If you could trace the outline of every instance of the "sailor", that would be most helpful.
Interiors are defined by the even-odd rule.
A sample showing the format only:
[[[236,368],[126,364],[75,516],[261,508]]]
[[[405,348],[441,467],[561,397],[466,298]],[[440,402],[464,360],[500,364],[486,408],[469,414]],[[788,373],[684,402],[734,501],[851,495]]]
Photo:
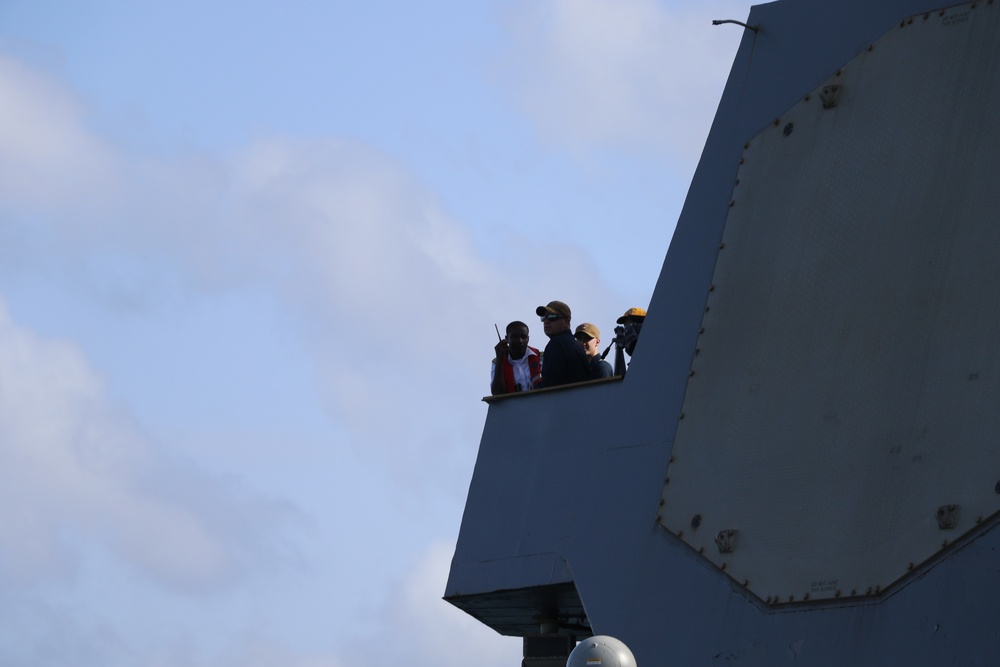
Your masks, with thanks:
[[[538,307],[535,311],[543,323],[545,333],[550,339],[545,348],[541,387],[554,387],[589,379],[589,360],[581,347],[574,338],[571,326],[571,312],[568,305],[560,301],[551,301],[547,305]]]
[[[646,310],[639,307],[631,307],[616,321],[620,326],[615,328],[615,336],[614,343],[616,348],[614,374],[623,376],[626,371],[626,366],[624,354],[632,355],[643,323],[646,316]]]
[[[625,311],[624,315],[617,319],[617,324],[622,325],[625,343],[625,350],[631,357],[643,322],[646,316],[646,310],[639,307],[632,307]]]
[[[529,328],[524,322],[514,321],[507,325],[505,338],[500,340],[495,347],[496,355],[491,368],[491,394],[495,396],[508,393],[531,390],[541,382],[542,367],[541,358],[537,349],[529,346]],[[499,365],[501,372],[496,372]]]
[[[590,379],[613,377],[613,368],[600,353],[600,331],[594,324],[584,323],[575,328],[575,337],[583,349],[589,360]]]

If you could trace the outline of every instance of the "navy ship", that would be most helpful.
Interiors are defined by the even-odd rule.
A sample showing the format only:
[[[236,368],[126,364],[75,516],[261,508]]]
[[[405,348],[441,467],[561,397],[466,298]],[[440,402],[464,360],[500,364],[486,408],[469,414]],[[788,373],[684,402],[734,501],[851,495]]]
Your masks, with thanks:
[[[756,6],[734,27],[744,34],[624,378],[491,399],[444,599],[500,633],[524,638],[524,666],[561,666],[578,640],[606,634],[626,642],[641,667],[745,665],[1000,665],[1000,213],[1000,3],[987,0],[949,6],[925,0],[784,0]]]

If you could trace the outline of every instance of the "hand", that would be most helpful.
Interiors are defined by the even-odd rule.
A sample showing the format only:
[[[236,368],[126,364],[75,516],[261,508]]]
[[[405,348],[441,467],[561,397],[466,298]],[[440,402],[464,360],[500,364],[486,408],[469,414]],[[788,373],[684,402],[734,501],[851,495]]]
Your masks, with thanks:
[[[495,347],[496,356],[496,360],[499,362],[505,361],[509,353],[509,346],[506,340],[504,339],[498,342]]]

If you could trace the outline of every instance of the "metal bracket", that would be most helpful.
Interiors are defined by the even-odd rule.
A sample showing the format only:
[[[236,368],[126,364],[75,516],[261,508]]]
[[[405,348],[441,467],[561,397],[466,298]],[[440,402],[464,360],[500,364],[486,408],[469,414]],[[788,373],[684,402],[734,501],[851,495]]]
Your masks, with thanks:
[[[836,107],[839,100],[841,86],[838,84],[831,84],[833,85],[824,86],[820,92],[820,96],[823,108],[828,109]]]
[[[949,504],[939,507],[936,513],[937,522],[941,530],[952,529],[955,527],[957,520],[958,505],[954,504]]]
[[[725,529],[720,531],[719,531],[715,538],[715,542],[718,548],[720,553],[731,553],[735,545],[736,529]]]

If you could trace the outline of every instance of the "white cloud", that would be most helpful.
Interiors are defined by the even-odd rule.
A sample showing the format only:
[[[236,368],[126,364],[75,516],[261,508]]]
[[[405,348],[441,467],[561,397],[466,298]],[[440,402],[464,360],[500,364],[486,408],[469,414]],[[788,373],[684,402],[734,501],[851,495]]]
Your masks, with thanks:
[[[353,320],[363,316],[375,337],[387,334],[395,322],[418,320],[439,308],[454,292],[468,286],[479,289],[493,273],[478,257],[469,232],[448,217],[441,205],[391,159],[361,144],[346,142],[292,142],[275,140],[254,145],[235,162],[237,190],[245,206],[246,222],[257,232],[250,259],[262,264],[268,261],[264,252],[275,253],[282,265],[274,266],[275,254],[270,259],[276,277],[291,277],[295,282],[286,287],[320,301],[325,307]]]
[[[103,543],[124,561],[165,586],[198,593],[231,583],[261,558],[271,560],[276,549],[265,530],[280,530],[286,510],[261,501],[240,499],[226,483],[171,462],[136,429],[127,415],[108,400],[105,385],[76,346],[66,341],[42,339],[12,322],[4,309],[0,309],[0,525],[0,578],[24,586],[48,576],[72,577],[73,563],[80,555],[74,540]]]
[[[748,6],[741,2],[659,2],[655,0],[546,0],[521,3],[507,15],[507,24],[515,40],[508,79],[523,109],[537,123],[544,137],[575,150],[621,146],[639,150],[680,152],[687,158],[698,155],[717,103],[724,74],[742,34],[736,29],[722,29],[711,26],[712,18],[743,18]]]
[[[116,186],[114,175],[116,158],[91,136],[82,120],[82,107],[76,98],[8,55],[0,54],[0,144],[0,198],[6,207],[44,203],[48,207],[75,210],[85,207],[91,210],[99,210]]]
[[[522,646],[520,638],[502,636],[442,599],[455,544],[438,542],[430,545],[415,561],[393,595],[385,601],[381,626],[395,629],[390,642],[384,637],[367,637],[352,644],[352,650],[359,658],[355,664],[364,666],[398,664],[432,664],[438,667],[507,667],[520,661]]]

